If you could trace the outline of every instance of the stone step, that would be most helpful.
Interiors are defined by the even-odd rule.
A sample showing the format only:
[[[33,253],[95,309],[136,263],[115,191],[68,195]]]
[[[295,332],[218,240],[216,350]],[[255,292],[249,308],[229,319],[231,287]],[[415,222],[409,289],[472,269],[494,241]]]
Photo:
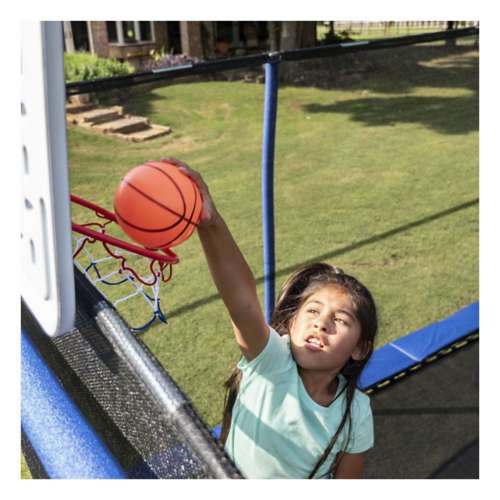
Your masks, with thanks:
[[[141,142],[154,139],[171,133],[172,129],[166,126],[151,124],[149,119],[137,116],[127,115],[123,115],[123,106],[116,106],[104,108],[102,106],[97,108],[91,104],[79,103],[70,103],[66,105],[67,115],[67,121],[72,124],[76,124],[90,129],[97,130],[108,135],[125,140],[129,142]]]
[[[95,105],[91,103],[68,103],[70,104],[66,104],[66,112],[69,114],[77,114],[88,111],[96,107],[95,106]]]
[[[70,116],[74,123],[79,124],[84,126],[91,127],[103,123],[116,120],[123,116],[123,108],[119,106],[108,108],[99,108],[93,109],[89,111],[77,114]]]
[[[119,119],[96,125],[93,128],[100,130],[105,133],[117,134],[128,134],[133,132],[137,132],[149,128],[150,123],[149,119],[141,117],[135,116],[127,116]]]
[[[135,132],[128,134],[120,134],[123,138],[130,142],[141,142],[154,139],[171,133],[172,129],[168,127],[157,125],[151,125],[150,127],[141,131]]]

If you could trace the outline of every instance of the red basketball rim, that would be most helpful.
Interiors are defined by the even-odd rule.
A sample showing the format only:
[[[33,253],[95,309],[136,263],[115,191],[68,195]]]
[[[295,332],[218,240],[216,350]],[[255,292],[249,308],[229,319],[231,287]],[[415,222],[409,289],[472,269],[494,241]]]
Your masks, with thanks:
[[[179,261],[178,257],[170,248],[163,248],[159,250],[146,249],[101,232],[91,229],[86,225],[77,224],[72,222],[72,230],[90,238],[97,240],[145,257],[157,261],[168,264],[177,264]],[[101,217],[112,222],[117,222],[115,214],[95,204],[75,195],[71,194],[70,198],[72,202],[95,211]]]

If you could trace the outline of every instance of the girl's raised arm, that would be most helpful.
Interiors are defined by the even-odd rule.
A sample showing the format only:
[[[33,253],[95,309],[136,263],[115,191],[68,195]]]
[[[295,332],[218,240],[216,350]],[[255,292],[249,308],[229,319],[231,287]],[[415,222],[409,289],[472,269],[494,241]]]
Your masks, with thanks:
[[[178,160],[168,158],[168,161],[176,165],[197,183],[203,198],[203,206],[201,219],[198,228],[198,233],[208,264],[211,275],[229,313],[237,342],[244,357],[249,361],[255,358],[264,348],[268,340],[269,332],[258,297],[255,279],[245,259],[233,238],[225,222],[216,209],[207,186],[200,175]]]

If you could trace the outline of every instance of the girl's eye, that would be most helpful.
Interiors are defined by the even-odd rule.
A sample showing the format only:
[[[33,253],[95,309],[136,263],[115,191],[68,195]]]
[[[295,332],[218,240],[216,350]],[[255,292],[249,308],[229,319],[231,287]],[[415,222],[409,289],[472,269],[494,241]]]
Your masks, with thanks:
[[[308,309],[307,312],[309,313],[316,314],[317,312],[317,310],[313,309]]]
[[[335,319],[334,317],[334,321],[341,323],[339,324],[347,325],[348,323],[344,320],[341,318],[336,317]]]

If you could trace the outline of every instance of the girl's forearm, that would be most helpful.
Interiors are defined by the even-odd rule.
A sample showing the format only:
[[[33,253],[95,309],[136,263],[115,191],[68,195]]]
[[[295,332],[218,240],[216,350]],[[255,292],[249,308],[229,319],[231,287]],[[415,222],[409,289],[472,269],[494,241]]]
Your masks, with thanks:
[[[258,303],[255,278],[245,259],[233,238],[225,222],[220,215],[216,214],[213,223],[207,226],[198,227],[198,233],[208,264],[213,280],[224,302],[233,321],[237,323],[256,307],[261,307]]]

